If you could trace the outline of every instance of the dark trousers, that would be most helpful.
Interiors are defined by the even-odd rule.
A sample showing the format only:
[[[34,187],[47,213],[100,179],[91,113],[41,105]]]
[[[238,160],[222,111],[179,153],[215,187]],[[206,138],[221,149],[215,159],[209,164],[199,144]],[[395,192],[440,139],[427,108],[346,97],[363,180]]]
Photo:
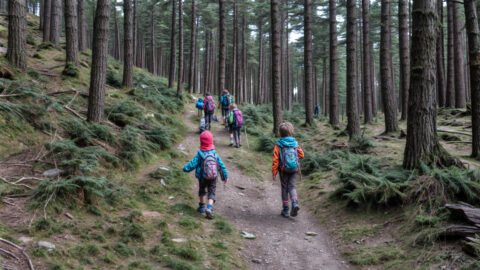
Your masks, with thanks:
[[[205,120],[206,128],[209,129],[210,129],[211,125],[212,118],[213,116],[213,112],[209,112],[205,111]]]
[[[281,191],[282,201],[284,202],[288,202],[289,198],[291,199],[293,198],[297,199],[297,194],[295,186],[298,173],[286,173],[280,172]]]
[[[216,183],[217,181],[216,179],[212,180],[204,180],[206,179],[199,181],[199,191],[198,193],[199,197],[202,197],[207,195],[208,193],[208,199],[214,200],[215,202]]]
[[[233,131],[235,142],[237,145],[241,144],[241,127],[235,127],[234,126]]]

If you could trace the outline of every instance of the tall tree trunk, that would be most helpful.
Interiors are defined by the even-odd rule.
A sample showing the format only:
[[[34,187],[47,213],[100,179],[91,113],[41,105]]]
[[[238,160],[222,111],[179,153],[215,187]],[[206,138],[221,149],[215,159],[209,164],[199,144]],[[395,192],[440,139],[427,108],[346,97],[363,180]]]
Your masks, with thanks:
[[[370,3],[369,0],[362,0],[363,41],[363,82],[362,80],[363,88],[363,94],[364,116],[364,120],[365,124],[371,123],[373,121],[372,104],[372,93],[371,76],[370,71],[371,73],[370,63],[371,65],[370,56],[370,36],[369,13],[369,7]]]
[[[237,70],[238,60],[238,52],[237,54],[238,48],[238,31],[237,18],[238,18],[236,1],[233,1],[234,16],[233,19],[233,51],[232,72],[232,83],[233,87],[232,88],[233,94],[235,97],[236,102],[238,102],[238,86],[237,82],[238,74],[237,75],[238,69]]]
[[[179,27],[179,58],[178,71],[177,90],[177,94],[178,96],[182,95],[183,91],[183,77],[184,71],[183,73],[184,59],[184,49],[183,28],[183,6],[182,1],[184,0],[179,0],[179,21],[178,19]]]
[[[248,80],[247,71],[247,67],[248,63],[247,58],[246,37],[246,14],[245,5],[244,3],[244,7],[242,10],[243,14],[242,15],[242,85],[243,92],[242,96],[242,100],[243,102],[247,102],[247,78]]]
[[[462,32],[460,19],[460,15],[458,11],[458,4],[455,2],[453,2],[452,14],[453,18],[453,35],[454,55],[455,77],[455,104],[456,108],[466,108],[466,92],[465,81],[464,56],[463,48],[462,44]]]
[[[62,7],[61,0],[51,0],[51,10],[50,31],[50,41],[55,44],[58,48],[61,29],[61,15]]]
[[[44,0],[40,0],[40,4],[39,21],[40,21],[39,30],[42,31],[44,30]],[[1,3],[4,1],[0,0],[0,10],[4,9],[2,7],[3,4]]]
[[[311,0],[304,0],[304,66],[305,70],[304,74],[305,102],[306,124],[310,126],[314,124],[313,115],[313,106],[314,108],[313,99],[313,87],[312,82],[313,74],[313,68],[312,35],[311,20],[312,8],[312,4]]]
[[[191,5],[192,13],[191,30],[190,57],[189,72],[188,91],[192,94],[193,90],[195,83],[194,78],[195,72],[196,50],[196,9],[195,0],[192,0],[192,7]]]
[[[338,42],[337,38],[336,19],[336,0],[329,0],[329,7],[330,29],[330,105],[330,124],[333,126],[337,126],[339,122],[339,111],[338,88],[338,65],[337,46]]]
[[[447,166],[455,164],[456,160],[450,157],[440,144],[436,132],[436,72],[431,72],[436,70],[436,40],[437,31],[436,0],[414,0],[413,4],[412,19],[412,44],[411,57],[412,63],[410,92],[407,128],[407,137],[404,155],[403,168],[410,169],[418,168],[422,163],[431,166]]]
[[[437,0],[437,10],[439,19],[438,30],[437,44],[436,48],[437,52],[436,51],[437,61],[437,99],[439,107],[445,107],[446,91],[445,78],[444,55],[444,40],[443,17],[443,3],[441,0]]]
[[[328,108],[327,81],[327,69],[326,58],[328,57],[323,57],[323,61],[322,63],[323,67],[322,76],[322,105],[323,115],[326,116],[328,115]],[[325,52],[325,48],[323,51]]]
[[[133,57],[134,65],[138,65],[137,57],[138,43],[137,38],[138,40],[138,31],[137,14],[138,0],[133,0]]]
[[[258,85],[257,89],[258,93],[258,103],[261,104],[264,102],[262,98],[264,94],[263,93],[264,90],[263,85],[264,76],[263,71],[263,64],[264,66],[263,57],[264,59],[263,52],[264,49],[263,44],[263,21],[261,18],[259,21],[258,28],[259,48],[259,56],[258,81]]]
[[[385,118],[385,133],[398,131],[397,108],[395,94],[393,87],[392,73],[391,36],[390,0],[381,0],[381,32],[380,55],[381,82],[382,96]]]
[[[359,135],[360,133],[360,122],[357,104],[357,73],[356,69],[357,57],[357,50],[356,52],[357,44],[357,11],[356,0],[347,0],[347,49],[347,129],[350,140]]]
[[[27,31],[26,26],[27,22],[26,15],[26,4],[25,0],[8,0],[8,44],[7,53],[6,57],[11,64],[14,65],[23,70],[26,70],[27,66],[27,56],[26,41]]]
[[[134,61],[133,56],[133,23],[132,4],[132,0],[123,0],[124,20],[124,60],[123,77],[122,86],[126,88],[133,88],[133,77],[134,69],[133,65]]]
[[[67,67],[69,63],[76,65],[78,64],[78,44],[77,21],[78,23],[77,14],[77,0],[64,0],[65,14],[65,21],[66,43],[66,59]]]
[[[79,51],[85,51],[87,48],[87,39],[86,24],[85,19],[86,21],[85,15],[84,0],[78,0],[78,45]]]
[[[171,31],[171,39],[170,46],[171,44],[170,55],[170,61],[169,78],[168,88],[173,88],[174,83],[175,79],[176,65],[176,0],[171,0],[172,2],[172,10]]]
[[[93,28],[92,61],[90,81],[90,86],[88,102],[88,108],[87,119],[91,122],[102,122],[104,115],[105,90],[108,47],[108,34],[109,28],[110,6],[111,0],[97,0],[97,7],[95,12],[95,16]]]
[[[474,0],[464,0],[465,8],[465,13],[466,25],[468,40],[468,44],[470,76],[471,96],[472,124],[472,157],[477,158],[480,154],[480,37],[479,24],[477,10],[479,2]]]
[[[454,37],[453,14],[453,1],[447,1],[447,24],[448,28],[447,37],[447,74],[446,107],[455,107],[455,81],[454,46]]]
[[[272,92],[273,120],[274,118],[273,133],[278,137],[279,135],[279,127],[282,122],[281,97],[280,96],[281,81],[280,68],[281,57],[280,46],[280,24],[281,24],[279,16],[279,4],[278,0],[271,0],[271,38],[272,60],[272,66],[271,70],[272,76],[272,83],[271,81]]]
[[[220,41],[219,52],[219,65],[218,76],[219,78],[218,83],[218,87],[219,91],[223,91],[225,88],[226,57],[226,20],[225,15],[226,17],[225,4],[225,0],[219,0],[219,25],[220,33],[219,37]]]
[[[43,42],[47,42],[50,41],[50,34],[51,12],[51,8],[52,0],[44,0],[44,9],[43,13],[44,19],[43,18],[44,23],[43,32]]]
[[[410,61],[408,29],[407,6],[407,0],[399,0],[398,4],[399,38],[400,69],[400,83],[401,105],[401,120],[406,120],[407,116],[408,106],[408,93],[410,78]]]
[[[115,40],[114,41],[114,55],[113,55],[116,60],[120,60],[120,34],[118,25],[117,14],[116,6],[117,2],[118,1],[114,0],[113,3],[113,9],[114,21],[114,25],[115,29],[113,30],[115,31],[114,36]]]
[[[150,72],[155,75],[159,75],[157,74],[156,61],[156,44],[155,23],[155,6],[156,2],[152,2],[151,11],[150,26],[151,30],[150,37],[150,51],[151,55],[150,68]],[[175,46],[174,51],[177,50]]]

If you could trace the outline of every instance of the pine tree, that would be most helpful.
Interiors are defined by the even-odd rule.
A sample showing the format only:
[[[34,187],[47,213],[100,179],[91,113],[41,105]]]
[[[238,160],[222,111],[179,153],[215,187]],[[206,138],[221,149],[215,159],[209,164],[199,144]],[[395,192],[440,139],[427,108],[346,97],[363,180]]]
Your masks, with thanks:
[[[447,33],[447,73],[446,106],[449,107],[455,107],[455,75],[454,54],[454,40],[453,35],[454,37],[453,31],[454,33],[453,26],[453,1],[447,1],[447,28],[448,26]]]
[[[455,77],[455,108],[466,108],[466,93],[465,80],[464,59],[464,55],[462,43],[462,32],[460,19],[458,9],[459,3],[453,2],[452,12],[453,24],[453,39],[454,55]]]
[[[50,38],[49,40],[57,46],[59,45],[60,34],[61,30],[61,15],[62,7],[61,0],[51,0],[51,6],[50,27]]]
[[[280,64],[281,60],[280,43],[280,25],[281,25],[279,13],[279,0],[271,0],[271,39],[272,61],[272,69],[271,67],[272,80],[271,84],[272,88],[272,100],[274,124],[273,127],[273,133],[277,136],[279,136],[279,127],[282,122],[281,96],[281,73]]]
[[[85,13],[84,0],[78,0],[78,24],[77,22],[78,28],[78,45],[79,51],[85,51],[87,48],[87,37],[86,24],[85,19],[86,21]]]
[[[219,39],[220,43],[219,50],[219,59],[218,82],[218,87],[219,91],[225,90],[225,84],[226,62],[226,21],[225,0],[219,0],[219,25],[220,33]]]
[[[363,90],[364,119],[365,124],[371,123],[373,121],[372,104],[372,94],[371,67],[370,46],[370,35],[369,12],[369,0],[362,0],[362,14],[363,36],[363,81],[362,79]]]
[[[108,53],[108,39],[110,10],[110,0],[97,0],[93,29],[92,55],[92,59],[88,105],[87,119],[91,122],[99,122],[103,121],[104,115],[105,90],[106,82],[107,57]]]
[[[410,59],[408,30],[407,5],[407,0],[399,0],[398,4],[399,38],[399,43],[400,65],[400,80],[401,108],[401,119],[405,121],[407,117],[408,105],[408,92],[410,80]]]
[[[132,88],[133,86],[134,61],[133,52],[133,21],[132,4],[132,0],[123,0],[124,20],[124,60],[123,77],[122,86],[128,88]]]
[[[179,58],[178,71],[177,92],[178,97],[182,94],[183,90],[183,75],[184,55],[184,50],[183,29],[183,8],[182,1],[184,0],[179,0],[179,21],[178,19],[179,27]]]
[[[191,28],[190,49],[189,74],[188,86],[188,90],[191,94],[192,93],[194,88],[195,82],[194,78],[195,78],[196,55],[196,30],[197,32],[196,25],[196,5],[195,0],[190,0],[192,1],[191,12],[192,12],[191,17],[192,18],[191,23]]]
[[[329,108],[330,116],[330,124],[333,126],[337,126],[339,122],[339,118],[338,81],[338,63],[337,46],[338,42],[337,40],[336,17],[336,0],[329,0],[329,7],[330,29],[330,105],[330,110]]]
[[[6,57],[11,64],[14,65],[23,70],[26,70],[27,66],[27,50],[26,37],[27,33],[26,24],[27,24],[26,17],[26,4],[25,0],[8,0],[8,44],[7,53]]]
[[[66,67],[71,64],[78,65],[78,34],[77,29],[78,31],[77,24],[78,21],[77,16],[77,0],[64,0],[65,14],[65,21],[66,43]]]
[[[312,83],[313,75],[313,68],[312,35],[311,21],[312,11],[312,5],[311,0],[304,0],[304,65],[305,69],[304,74],[305,103],[306,120],[306,124],[310,126],[314,124],[313,115],[313,87]]]
[[[168,86],[169,88],[173,88],[174,83],[175,79],[176,65],[176,0],[171,0],[172,4],[171,36],[170,45],[171,48],[170,53],[170,60],[169,79]]]
[[[357,11],[356,0],[347,0],[347,71],[347,121],[348,119],[347,129],[350,139],[351,139],[360,134],[360,122],[357,104],[357,97],[358,93],[357,86],[357,73],[356,71],[357,55],[356,47],[357,49]]]
[[[44,23],[43,28],[43,42],[47,42],[50,41],[50,35],[51,11],[51,6],[52,0],[44,0],[44,4],[43,19]]]

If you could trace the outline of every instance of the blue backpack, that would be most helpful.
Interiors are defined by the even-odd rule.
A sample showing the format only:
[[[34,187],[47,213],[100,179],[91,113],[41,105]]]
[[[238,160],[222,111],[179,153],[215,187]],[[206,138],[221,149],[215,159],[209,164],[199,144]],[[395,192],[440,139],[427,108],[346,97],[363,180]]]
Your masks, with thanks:
[[[231,103],[231,98],[229,94],[227,94],[223,96],[222,95],[221,102],[224,108],[228,108],[228,107]]]
[[[281,164],[280,166],[281,172],[290,173],[294,173],[299,171],[299,164],[298,151],[297,147],[284,147],[280,149],[280,158]]]

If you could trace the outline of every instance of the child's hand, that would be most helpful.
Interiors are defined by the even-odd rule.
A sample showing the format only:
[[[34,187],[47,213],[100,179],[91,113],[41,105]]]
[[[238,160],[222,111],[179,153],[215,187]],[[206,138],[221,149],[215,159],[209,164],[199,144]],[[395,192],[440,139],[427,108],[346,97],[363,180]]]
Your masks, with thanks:
[[[273,181],[276,181],[276,175],[272,175]]]

